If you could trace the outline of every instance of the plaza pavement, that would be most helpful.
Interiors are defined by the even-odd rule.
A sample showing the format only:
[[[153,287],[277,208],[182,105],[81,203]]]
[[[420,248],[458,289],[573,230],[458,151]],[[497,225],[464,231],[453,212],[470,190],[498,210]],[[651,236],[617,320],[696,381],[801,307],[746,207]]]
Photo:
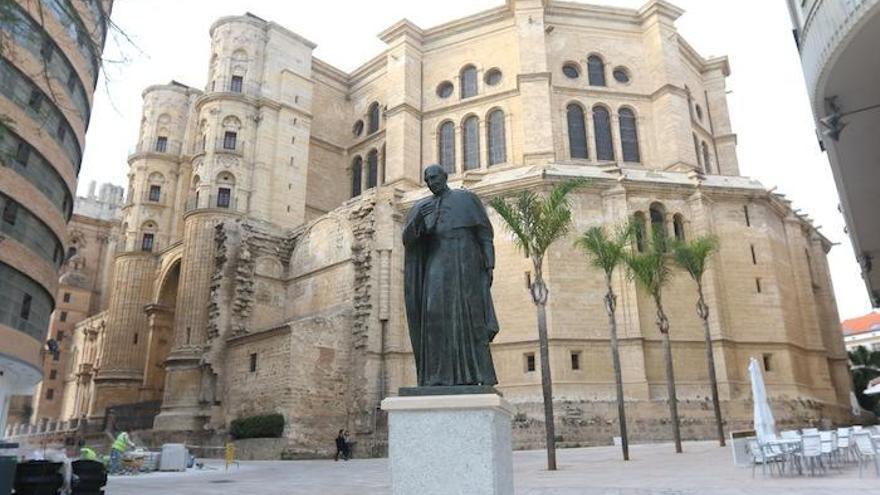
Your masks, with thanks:
[[[753,480],[750,468],[738,468],[733,465],[730,448],[719,448],[715,442],[685,442],[683,454],[675,455],[671,444],[631,445],[631,462],[620,461],[619,447],[601,447],[558,450],[559,471],[547,472],[545,451],[522,451],[514,453],[516,495],[754,495],[775,494],[798,495],[880,495],[880,480],[871,467],[860,480],[855,464],[849,465],[841,471],[832,469],[828,474],[814,476],[762,476],[759,468]],[[209,466],[217,469],[182,473],[154,473],[136,476],[111,477],[106,490],[107,495],[215,495],[222,494],[265,495],[344,495],[351,494],[384,495],[391,493],[387,459],[357,459],[346,462],[327,460],[303,461],[243,461],[239,467],[224,471],[222,461],[208,460]]]

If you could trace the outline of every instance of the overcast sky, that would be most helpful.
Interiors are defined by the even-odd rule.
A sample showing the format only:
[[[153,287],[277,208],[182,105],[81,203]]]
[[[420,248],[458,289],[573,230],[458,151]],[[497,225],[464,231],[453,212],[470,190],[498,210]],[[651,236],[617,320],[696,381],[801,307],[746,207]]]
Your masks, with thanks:
[[[404,16],[424,28],[503,4],[503,0],[384,0],[380,2],[353,0],[115,0],[112,18],[135,45],[120,40],[119,34],[109,37],[105,59],[128,61],[105,65],[105,80],[98,85],[78,191],[82,196],[91,180],[126,185],[127,155],[136,142],[141,110],[141,91],[149,85],[175,80],[200,89],[205,85],[209,55],[209,25],[221,16],[249,12],[282,25],[318,44],[314,55],[348,72],[383,51],[383,44],[375,35]],[[672,0],[687,11],[676,23],[680,32],[703,56],[728,55],[733,72],[728,81],[732,125],[739,138],[738,155],[741,174],[760,180],[768,188],[776,187],[813,219],[827,237],[836,243],[829,256],[841,318],[847,319],[871,310],[855,258],[837,208],[839,201],[826,157],[818,147],[798,54],[793,39],[785,0]],[[644,3],[640,0],[593,0],[597,3],[637,8]]]

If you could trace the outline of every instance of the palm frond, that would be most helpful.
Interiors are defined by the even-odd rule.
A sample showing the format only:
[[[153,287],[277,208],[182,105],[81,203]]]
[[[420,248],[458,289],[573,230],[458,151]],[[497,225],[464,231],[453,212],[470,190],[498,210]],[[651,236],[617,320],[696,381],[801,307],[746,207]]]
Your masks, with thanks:
[[[499,215],[502,219],[507,230],[514,235],[514,243],[518,249],[522,250],[527,257],[530,256],[531,246],[528,221],[525,217],[522,206],[527,205],[533,200],[533,194],[528,191],[523,191],[514,198],[508,199],[497,197],[492,199],[489,204]]]
[[[659,297],[661,291],[668,283],[673,275],[669,261],[669,257],[665,251],[664,239],[662,235],[655,235],[643,253],[631,253],[625,256],[628,276],[655,298]]]
[[[546,198],[531,191],[521,191],[512,197],[492,199],[489,203],[503,219],[507,230],[514,234],[517,247],[528,257],[542,257],[551,244],[567,233],[571,226],[571,212],[567,194],[586,183],[582,178],[561,183],[554,187]]]
[[[616,227],[610,235],[603,226],[595,226],[585,231],[575,244],[582,249],[589,259],[592,266],[600,269],[608,275],[612,273],[614,269],[624,261],[627,243],[632,234],[632,230],[628,223]]]
[[[719,248],[719,241],[715,236],[707,235],[688,241],[679,241],[674,243],[672,247],[673,258],[676,264],[690,275],[695,281],[700,282],[705,271],[708,260]]]

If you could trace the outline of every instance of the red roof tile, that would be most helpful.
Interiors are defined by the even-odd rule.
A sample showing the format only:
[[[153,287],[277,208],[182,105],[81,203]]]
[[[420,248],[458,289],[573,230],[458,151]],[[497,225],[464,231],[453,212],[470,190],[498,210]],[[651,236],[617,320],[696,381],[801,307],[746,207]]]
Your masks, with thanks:
[[[874,330],[880,330],[880,312],[873,312],[863,316],[843,321],[841,324],[844,335],[851,335],[868,332]]]

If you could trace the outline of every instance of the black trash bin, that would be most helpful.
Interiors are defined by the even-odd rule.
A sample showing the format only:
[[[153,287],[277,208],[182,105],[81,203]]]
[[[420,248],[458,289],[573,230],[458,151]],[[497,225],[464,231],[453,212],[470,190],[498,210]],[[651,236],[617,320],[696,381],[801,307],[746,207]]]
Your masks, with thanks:
[[[101,462],[90,460],[77,460],[72,463],[73,480],[72,483],[72,495],[104,495],[103,487],[107,484],[107,473],[105,467]]]
[[[60,471],[63,464],[42,460],[36,460],[19,463],[17,466],[14,485],[16,495],[56,495],[63,484],[63,476]]]
[[[16,443],[6,443],[0,442],[0,495],[10,495],[13,487],[17,462],[15,451],[20,446]]]

